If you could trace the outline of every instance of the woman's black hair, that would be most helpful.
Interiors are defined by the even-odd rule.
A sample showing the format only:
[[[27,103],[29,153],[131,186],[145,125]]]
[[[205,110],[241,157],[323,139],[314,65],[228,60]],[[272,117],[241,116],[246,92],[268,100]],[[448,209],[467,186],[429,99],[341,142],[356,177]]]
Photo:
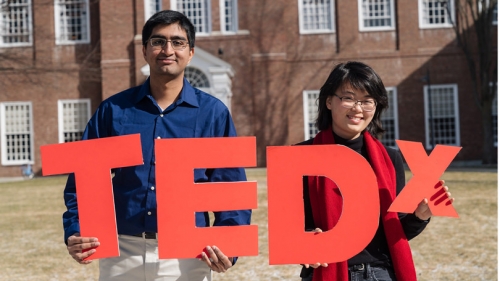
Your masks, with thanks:
[[[166,26],[177,22],[186,33],[188,38],[190,48],[194,48],[195,44],[195,27],[187,17],[183,14],[179,12],[170,10],[164,10],[156,13],[148,19],[143,28],[142,33],[142,42],[145,47],[152,33],[154,28],[158,26]]]
[[[338,88],[347,83],[355,89],[367,92],[376,102],[376,108],[374,116],[367,129],[372,135],[379,138],[385,130],[382,127],[380,116],[383,111],[388,107],[388,98],[386,89],[381,79],[373,69],[364,63],[353,61],[342,63],[335,66],[320,91],[318,101],[318,116],[316,122],[316,126],[320,131],[328,129],[332,127],[332,115],[326,104],[327,98],[334,95]]]

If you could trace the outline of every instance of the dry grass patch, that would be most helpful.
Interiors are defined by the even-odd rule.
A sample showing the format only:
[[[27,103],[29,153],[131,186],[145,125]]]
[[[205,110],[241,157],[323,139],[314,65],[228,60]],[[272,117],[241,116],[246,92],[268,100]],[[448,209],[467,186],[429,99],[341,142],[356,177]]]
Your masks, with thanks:
[[[419,236],[410,242],[411,244],[419,280],[497,280],[497,173],[485,171],[447,171],[443,177],[456,199],[454,205],[460,215],[460,219],[442,218],[434,218],[428,228]],[[63,240],[62,220],[61,216],[65,209],[62,194],[66,177],[49,177],[20,182],[0,183],[1,196],[0,201],[0,238],[2,242],[0,266],[0,280],[97,280],[98,273],[97,262],[84,266],[77,264],[67,253]],[[259,225],[259,257],[243,257],[238,261],[237,265],[225,274],[214,274],[214,281],[245,280],[299,280],[298,276],[300,269],[299,265],[277,266],[268,266],[267,215],[267,184],[265,169],[249,169],[248,179],[258,182],[258,209],[254,211],[252,223]]]
[[[97,262],[87,266],[82,266],[78,264],[68,255],[63,241],[62,214],[65,209],[63,201],[63,190],[65,182],[65,177],[48,177],[19,182],[0,183],[0,188],[2,195],[0,199],[0,239],[2,243],[0,254],[3,258],[0,261],[0,280],[17,280],[21,281],[28,280],[38,281],[43,280],[97,280]]]
[[[498,187],[497,173],[487,172],[474,172],[451,171],[442,176],[456,200],[454,205],[460,217],[456,219],[439,217],[433,218],[427,229],[420,235],[410,242],[411,244],[419,280],[497,280],[498,269],[497,264],[497,190]]]

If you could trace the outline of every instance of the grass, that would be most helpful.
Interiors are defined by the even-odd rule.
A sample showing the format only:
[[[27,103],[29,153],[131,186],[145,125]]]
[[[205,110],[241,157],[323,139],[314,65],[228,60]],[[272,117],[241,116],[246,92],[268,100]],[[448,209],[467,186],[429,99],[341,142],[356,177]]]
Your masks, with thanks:
[[[410,242],[419,280],[497,280],[497,172],[478,171],[448,171],[442,176],[456,200],[454,205],[460,215],[458,219],[435,217],[424,232]],[[61,215],[65,209],[62,194],[66,177],[47,177],[17,182],[0,183],[0,238],[2,242],[0,265],[0,280],[97,280],[98,272],[97,262],[84,266],[77,264],[67,253],[63,239],[62,222]],[[214,281],[241,280],[299,280],[300,265],[268,266],[267,231],[267,186],[265,170],[259,169],[249,169],[248,179],[258,182],[258,209],[253,212],[252,223],[259,225],[259,257],[241,257],[236,266],[224,274],[214,274]]]

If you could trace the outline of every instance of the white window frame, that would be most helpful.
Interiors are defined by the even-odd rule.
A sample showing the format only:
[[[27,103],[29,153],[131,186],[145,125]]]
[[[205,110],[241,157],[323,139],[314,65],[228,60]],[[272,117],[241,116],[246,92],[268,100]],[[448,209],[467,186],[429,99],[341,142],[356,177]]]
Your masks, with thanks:
[[[90,99],[64,99],[62,100],[58,100],[58,137],[59,143],[63,143],[65,142],[65,138],[64,134],[66,133],[64,123],[64,117],[65,119],[64,110],[64,105],[67,104],[86,104],[87,106],[86,116],[87,116],[86,120],[82,123],[83,127],[78,130],[78,132],[83,132],[85,129],[85,127],[89,120],[91,116],[91,103]],[[76,132],[76,129],[75,131],[72,132]]]
[[[25,11],[27,14],[27,18],[23,21],[19,21],[27,26],[22,33],[12,34],[8,33],[4,33],[4,29],[5,30],[9,29],[4,26],[3,16],[8,16],[9,12],[5,10],[0,10],[0,47],[10,47],[27,46],[31,46],[33,41],[33,36],[32,13],[32,7],[31,0],[26,0],[26,3],[20,4],[16,3],[14,4],[10,4],[11,7],[15,6],[16,7],[25,7]],[[20,36],[28,36],[28,42],[5,42],[3,37],[18,37]]]
[[[383,137],[381,141],[382,142],[386,145],[394,148],[398,148],[395,142],[395,140],[399,139],[399,133],[398,112],[398,107],[397,88],[395,87],[387,87],[386,90],[388,93],[389,98],[388,101],[389,108],[392,112],[392,116],[387,116],[389,111],[386,111],[382,113],[381,117],[381,121],[386,120],[386,119],[393,120],[394,124],[394,140],[389,140],[394,143],[394,145],[389,145],[384,141],[386,141]],[[392,92],[392,96],[389,96],[389,92]],[[386,129],[388,128],[383,128]]]
[[[200,69],[196,67],[188,66],[187,66],[184,73],[184,76],[192,86],[206,92],[211,88],[209,77]],[[199,81],[200,81],[205,85],[200,85],[197,83],[195,83]],[[197,79],[197,81],[192,81],[193,77]]]
[[[440,0],[418,0],[419,22],[419,28],[422,29],[444,28],[449,28],[453,27],[453,23],[455,22],[454,4],[454,0],[448,0],[449,5],[450,5],[449,9],[447,9],[447,11],[451,11],[451,21],[450,23],[450,18],[447,14],[446,17],[446,23],[442,24],[431,24],[427,22],[426,22],[424,13],[423,8],[424,10],[424,1],[426,2],[431,1],[438,1]]]
[[[61,0],[54,0],[54,15],[55,29],[56,45],[66,45],[85,44],[90,43],[90,34],[91,30],[90,21],[90,15],[89,0],[79,0],[84,2],[82,6],[83,10],[81,12],[86,13],[81,19],[86,22],[80,25],[82,29],[85,27],[85,31],[82,30],[82,39],[74,40],[69,39],[64,37],[66,37],[68,32],[61,30],[64,28],[61,24],[61,6],[67,3],[60,3]]]
[[[299,33],[302,34],[318,34],[331,33],[335,33],[336,26],[335,23],[335,0],[324,0],[326,1],[330,1],[330,4],[331,8],[330,13],[331,17],[330,18],[332,25],[330,29],[321,29],[309,30],[305,29],[304,24],[305,24],[304,19],[304,14],[303,12],[304,8],[303,1],[305,0],[298,0],[298,4],[299,26]]]
[[[32,102],[28,101],[29,102],[6,102],[0,103],[0,136],[1,158],[1,164],[4,166],[8,166],[29,164],[34,165],[34,154],[35,146],[34,148],[33,115],[33,109]],[[6,119],[6,106],[16,106],[14,105],[28,106],[29,117],[28,121],[29,123],[29,127],[27,132],[20,132],[25,134],[29,134],[30,138],[29,149],[30,147],[29,160],[9,160],[7,157],[7,134],[6,130],[7,124],[5,123]]]
[[[389,4],[388,10],[390,14],[390,17],[391,25],[387,26],[365,26],[365,20],[369,19],[371,18],[365,18],[364,15],[370,12],[365,12],[363,8],[365,7],[364,1],[370,1],[368,0],[358,0],[358,9],[359,29],[361,31],[381,31],[394,30],[395,28],[395,19],[394,0],[386,0],[390,3]]]
[[[163,6],[161,0],[144,0],[144,4],[145,20],[146,21],[157,12],[161,11]],[[158,9],[153,9],[153,4],[156,8],[156,5],[158,5]]]
[[[303,90],[303,106],[304,128],[304,139],[307,140],[315,136],[319,132],[315,125],[315,118],[317,118],[317,101],[319,96],[320,90]],[[312,105],[312,111],[316,111],[316,116],[311,116],[310,111]],[[310,134],[311,123],[314,133],[315,134]],[[309,95],[313,95],[316,97],[311,100]]]
[[[232,29],[230,30],[226,30],[226,19],[227,21],[226,10],[225,5],[227,0],[219,0],[220,14],[220,27],[221,33],[226,34],[236,34],[238,30],[238,1],[236,0],[229,0],[231,3],[231,23]]]
[[[455,143],[449,143],[444,145],[460,146],[460,122],[459,117],[458,94],[458,88],[457,84],[439,84],[434,85],[430,85],[431,92],[433,90],[447,88],[451,88],[453,91],[453,97],[454,125],[456,130],[455,133]],[[426,149],[432,149],[430,141],[430,135],[429,112],[430,108],[428,107],[429,103],[428,90],[429,86],[425,85],[423,90],[424,98],[425,120]],[[433,114],[432,119],[437,118]],[[436,142],[435,141],[434,146],[440,143]],[[434,95],[437,93],[431,93]],[[431,106],[435,106],[433,103]]]
[[[202,31],[198,30],[200,26],[197,24],[187,15],[178,7],[182,2],[184,0],[170,0],[170,5],[172,10],[180,11],[184,13],[191,21],[194,24],[196,32],[196,36],[205,36],[209,35],[212,31],[211,14],[211,0],[198,0],[200,1],[204,1],[205,7],[206,5],[205,13],[204,18],[205,16],[205,24],[202,25]],[[191,0],[194,1],[198,1],[196,0]]]

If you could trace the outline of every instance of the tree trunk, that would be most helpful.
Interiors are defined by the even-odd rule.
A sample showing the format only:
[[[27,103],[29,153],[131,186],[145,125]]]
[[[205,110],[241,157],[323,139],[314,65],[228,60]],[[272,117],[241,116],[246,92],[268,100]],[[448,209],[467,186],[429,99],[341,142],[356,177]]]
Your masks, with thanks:
[[[492,99],[482,99],[482,108],[481,112],[483,140],[482,159],[482,164],[497,164],[497,155],[495,145],[494,147],[492,116]]]

